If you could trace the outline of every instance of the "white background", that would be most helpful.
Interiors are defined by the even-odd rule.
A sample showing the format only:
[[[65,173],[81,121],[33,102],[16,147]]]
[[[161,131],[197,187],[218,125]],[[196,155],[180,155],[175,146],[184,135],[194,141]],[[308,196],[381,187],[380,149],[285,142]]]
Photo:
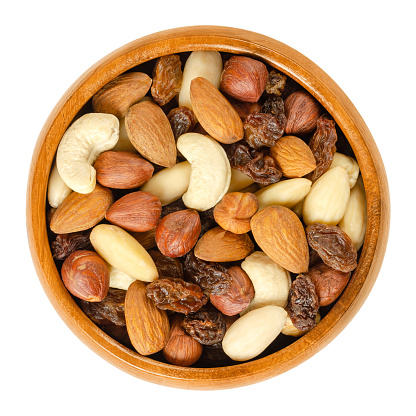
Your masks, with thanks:
[[[1,241],[1,379],[5,384],[1,391],[2,414],[84,415],[101,414],[207,415],[290,414],[322,415],[415,414],[415,298],[416,294],[414,202],[415,188],[415,129],[416,93],[415,40],[413,1],[295,1],[261,0],[253,2],[215,1],[83,1],[57,2],[39,1],[9,2],[3,6],[0,33],[2,58],[0,99],[1,111]],[[340,335],[318,354],[294,369],[273,379],[242,388],[210,392],[181,390],[155,385],[127,375],[99,357],[82,343],[66,326],[56,313],[42,289],[34,269],[27,244],[25,214],[27,176],[34,146],[43,124],[57,102],[71,84],[94,63],[115,49],[137,38],[165,29],[200,24],[222,25],[252,30],[282,41],[307,56],[332,77],[349,97],[363,117],[374,137],[385,163],[390,185],[392,213],[389,243],[383,266],[372,292],[354,319]]]

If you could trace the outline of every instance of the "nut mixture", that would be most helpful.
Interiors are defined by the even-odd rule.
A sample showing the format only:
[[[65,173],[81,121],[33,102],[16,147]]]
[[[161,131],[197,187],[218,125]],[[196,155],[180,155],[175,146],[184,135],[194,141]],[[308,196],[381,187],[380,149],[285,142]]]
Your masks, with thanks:
[[[366,230],[366,198],[358,164],[352,154],[337,153],[337,142],[347,149],[348,144],[335,122],[315,98],[286,75],[254,58],[211,51],[197,51],[187,55],[172,54],[155,60],[152,74],[141,72],[139,67],[114,79],[93,96],[91,112],[75,120],[61,139],[48,184],[48,217],[51,250],[64,284],[86,315],[105,332],[122,344],[140,353],[179,366],[221,366],[248,360],[275,351],[281,339],[296,339],[315,327],[344,290],[356,266]]]

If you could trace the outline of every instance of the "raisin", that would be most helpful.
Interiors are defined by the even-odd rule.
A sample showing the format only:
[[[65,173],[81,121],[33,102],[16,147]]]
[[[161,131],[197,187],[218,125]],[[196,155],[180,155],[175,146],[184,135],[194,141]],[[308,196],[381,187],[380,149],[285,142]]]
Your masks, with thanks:
[[[268,149],[262,149],[258,150],[252,149],[246,144],[239,142],[228,147],[227,152],[231,167],[242,172],[251,177],[254,181],[263,185],[267,185],[278,182],[282,178],[282,173],[277,168],[273,159],[267,154]]]
[[[215,207],[213,207],[209,209],[204,211],[199,212],[201,223],[201,231],[200,236],[201,236],[206,233],[209,229],[213,228],[218,225],[217,224],[215,220],[213,212]]]
[[[338,226],[315,223],[307,226],[306,231],[307,239],[310,247],[317,252],[319,256],[325,264],[336,270],[347,272],[354,270],[357,266],[357,251],[350,237],[342,230]]]
[[[259,149],[265,146],[270,147],[274,146],[279,138],[283,135],[284,131],[285,123],[281,123],[273,114],[267,113],[253,112],[255,113],[249,114],[243,125],[244,129],[246,142],[254,149]]]
[[[286,123],[285,109],[284,106],[284,102],[282,98],[273,96],[267,98],[264,102],[261,107],[261,113],[265,113],[273,115],[279,122],[283,129],[283,131]]]
[[[195,284],[187,282],[179,278],[162,278],[151,283],[146,286],[147,296],[154,301],[158,308],[164,310],[169,310],[186,314],[198,311],[203,306],[207,303],[208,298],[199,286]]]
[[[176,258],[169,257],[164,255],[160,252],[155,250],[150,250],[148,252],[155,264],[159,274],[159,278],[183,278],[183,267],[181,262]]]
[[[168,114],[167,117],[170,123],[176,141],[181,135],[190,131],[196,126],[197,120],[192,110],[185,106],[181,106],[171,110]]]
[[[306,275],[300,274],[293,282],[289,292],[287,310],[289,316],[294,326],[300,330],[304,331],[312,329],[316,324],[316,318],[319,307],[319,301],[314,284],[310,278]]]
[[[79,250],[92,250],[92,245],[91,245],[89,237],[91,230],[76,232],[65,234],[57,234],[55,241],[51,241],[51,247],[53,258],[59,260],[64,260],[72,253]]]
[[[279,96],[281,96],[283,91],[285,88],[287,79],[286,75],[283,74],[275,70],[273,70],[269,72],[269,73],[265,88],[266,92],[269,94],[273,94]]]
[[[196,257],[192,251],[185,256],[184,264],[185,268],[185,275],[187,279],[199,285],[204,290],[211,294],[217,294],[215,295],[223,294],[229,291],[232,281],[232,277],[226,268],[218,263],[210,262],[206,262]]]
[[[168,56],[163,56],[157,59],[153,72],[153,80],[151,90],[151,94],[156,103],[162,106],[166,104],[175,96],[179,93],[182,82],[182,74],[181,63],[179,55],[166,55]]]
[[[187,209],[182,199],[182,198],[179,199],[169,204],[162,207],[161,218],[165,217],[165,216],[175,212]]]
[[[316,164],[316,169],[307,176],[307,178],[314,182],[330,168],[336,148],[337,136],[335,121],[326,115],[322,115],[317,122],[317,129],[310,140],[309,145],[315,158]]]
[[[226,322],[223,315],[218,311],[214,309],[204,309],[186,316],[183,322],[183,326],[186,332],[203,345],[212,345],[221,342],[226,332]]]

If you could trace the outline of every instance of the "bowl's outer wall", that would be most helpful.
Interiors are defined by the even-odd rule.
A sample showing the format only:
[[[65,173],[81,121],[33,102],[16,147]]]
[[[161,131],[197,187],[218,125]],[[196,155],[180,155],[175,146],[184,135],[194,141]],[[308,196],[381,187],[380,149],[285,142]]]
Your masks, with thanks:
[[[370,132],[362,118],[348,98],[330,77],[316,65],[300,53],[280,42],[260,34],[240,29],[215,26],[193,26],[159,32],[136,40],[116,50],[98,62],[81,76],[68,90],[57,104],[44,125],[35,147],[29,174],[27,194],[27,229],[30,249],[35,267],[41,283],[54,308],[77,337],[107,361],[133,376],[162,385],[191,389],[219,389],[243,386],[267,379],[287,371],[314,355],[339,334],[355,315],[367,297],[378,275],[386,248],[389,229],[390,207],[387,178],[381,157]],[[48,241],[45,210],[48,177],[60,139],[71,122],[80,110],[101,87],[120,74],[144,62],[166,54],[186,52],[193,50],[215,50],[258,57],[293,78],[315,96],[335,120],[347,138],[359,162],[366,192],[368,221],[366,236],[359,264],[346,289],[329,313],[315,328],[288,347],[261,359],[229,367],[205,369],[178,367],[161,363],[140,355],[122,346],[99,329],[83,314],[65,288],[53,261]]]

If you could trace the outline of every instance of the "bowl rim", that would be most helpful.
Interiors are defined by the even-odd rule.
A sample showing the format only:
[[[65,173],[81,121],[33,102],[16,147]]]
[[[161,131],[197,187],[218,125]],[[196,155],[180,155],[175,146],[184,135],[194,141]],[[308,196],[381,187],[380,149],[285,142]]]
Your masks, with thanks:
[[[355,316],[369,294],[377,278],[386,249],[390,222],[390,204],[387,177],[381,157],[369,129],[353,104],[337,84],[319,67],[299,52],[279,41],[258,33],[232,27],[209,26],[189,26],[157,32],[135,40],[115,50],[93,65],[73,83],[55,106],[45,123],[35,145],[28,177],[26,214],[28,241],[33,262],[42,287],[56,311],[76,336],[90,348],[107,361],[129,374],[147,381],[167,386],[190,389],[218,389],[239,387],[268,379],[291,369],[314,355],[335,338]],[[162,363],[141,355],[123,346],[104,333],[84,315],[63,285],[53,261],[47,237],[46,216],[46,195],[48,178],[60,138],[79,111],[100,88],[120,74],[145,62],[167,54],[188,52],[194,50],[214,50],[257,57],[291,77],[312,94],[335,120],[349,142],[360,166],[367,198],[367,231],[359,263],[347,287],[329,312],[316,327],[287,347],[263,358],[227,367],[207,368],[191,368]]]

